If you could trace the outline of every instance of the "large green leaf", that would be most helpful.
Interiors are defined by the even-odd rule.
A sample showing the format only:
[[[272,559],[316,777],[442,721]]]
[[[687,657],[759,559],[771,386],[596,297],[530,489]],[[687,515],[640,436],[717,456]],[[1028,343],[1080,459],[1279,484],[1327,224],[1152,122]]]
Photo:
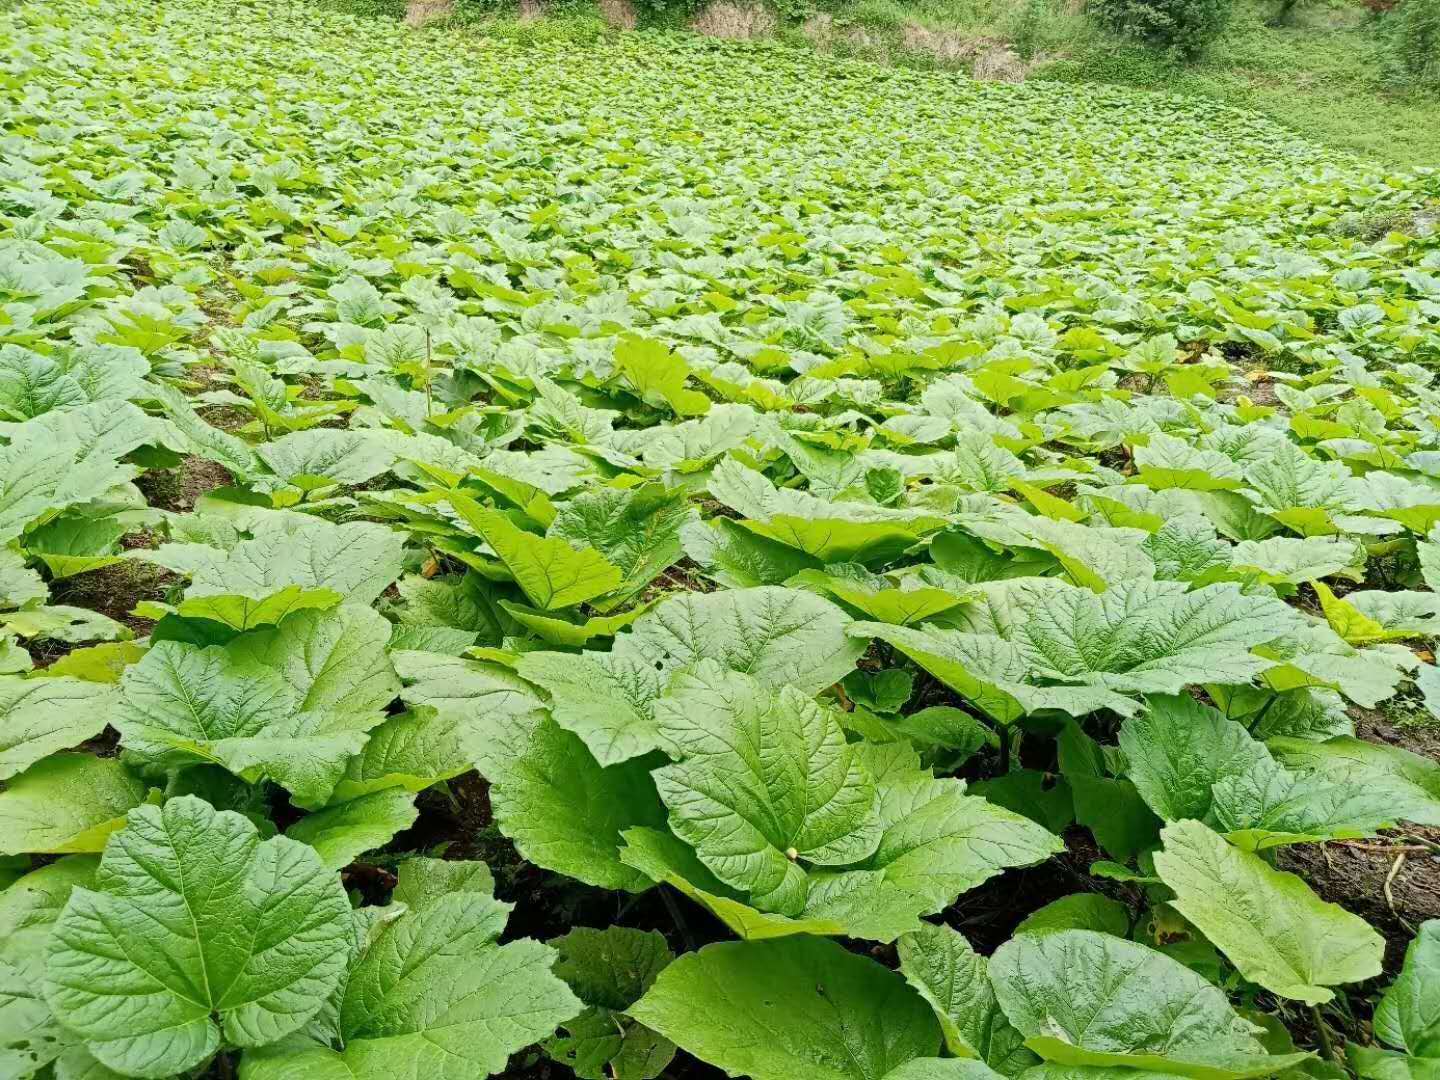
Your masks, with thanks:
[[[988,965],[994,992],[1008,1020],[1026,1037],[1026,1045],[1046,1060],[1073,1066],[1120,1066],[1209,1080],[1232,1080],[1269,1075],[1296,1063],[1306,1055],[1270,1057],[1252,1033],[1252,1027],[1234,1012],[1222,991],[1177,961],[1137,943],[1089,930],[1065,930],[1017,936],[998,949]]]
[[[84,754],[60,753],[41,760],[10,781],[0,793],[0,854],[97,852],[103,849],[109,835],[124,824],[125,815],[145,798],[147,785],[118,760]]]
[[[491,782],[490,800],[497,824],[526,858],[538,865],[602,888],[642,891],[650,886],[653,880],[621,861],[618,851],[623,830],[637,826],[661,826],[665,815],[644,762],[639,759],[605,767],[596,762],[578,737],[554,724],[544,713],[532,712],[495,719],[489,737],[478,750],[478,769]]]
[[[820,1080],[869,1080],[882,1077],[912,1059],[935,1057],[942,1039],[929,1007],[896,975],[870,959],[846,952],[841,946],[817,938],[791,937],[775,941],[714,944],[671,963],[628,1014],[696,1056],[732,1074],[763,1080],[791,1080],[802,1076]]]
[[[620,588],[623,578],[621,569],[608,561],[593,547],[576,548],[565,539],[540,537],[521,529],[498,511],[485,509],[473,501],[457,495],[451,497],[451,503],[466,521],[494,551],[533,604],[542,609],[551,610],[577,604]]]
[[[1013,1027],[1000,1008],[989,979],[987,961],[975,953],[962,934],[946,926],[929,925],[900,939],[898,947],[900,968],[906,979],[934,1009],[945,1037],[946,1048],[957,1057],[982,1060],[999,1072],[1012,1077],[1038,1060],[1024,1045],[1024,1037]]]
[[[676,1052],[671,1041],[626,1017],[623,1012],[642,996],[674,957],[661,934],[615,926],[601,930],[577,928],[549,943],[559,953],[554,970],[587,1007],[578,1016],[564,1023],[561,1033],[546,1041],[545,1050],[554,1059],[569,1066],[581,1080],[651,1080],[662,1075]]]
[[[1243,976],[1281,996],[1312,1003],[1330,1001],[1335,985],[1367,979],[1380,973],[1385,941],[1360,918],[1318,898],[1298,876],[1273,869],[1254,854],[1237,849],[1199,822],[1183,821],[1169,825],[1163,832],[1164,850],[1154,855],[1157,874],[1177,895],[1171,903],[1232,961]]]
[[[664,674],[709,659],[771,687],[789,685],[810,694],[832,685],[850,671],[865,647],[845,634],[849,620],[840,609],[828,601],[799,590],[761,587],[704,594],[681,594],[666,599],[637,620],[631,633],[617,637],[615,651],[651,665]]]
[[[1127,761],[1127,774],[1151,809],[1164,820],[1204,819],[1210,811],[1215,783],[1245,773],[1268,761],[1270,755],[1239,723],[1226,719],[1220,712],[1186,695],[1148,697],[1146,711],[1124,721],[1118,739]]]
[[[1401,974],[1383,995],[1374,1015],[1374,1028],[1377,1037],[1387,1044],[1415,1057],[1440,1060],[1440,920],[1431,920],[1422,924],[1407,949]]]
[[[125,671],[114,722],[126,747],[160,764],[215,762],[250,780],[265,774],[288,788],[301,806],[320,806],[330,797],[349,759],[365,746],[367,732],[383,720],[382,709],[400,688],[384,649],[389,626],[370,609],[349,606],[322,614],[304,612],[288,618],[278,629],[252,632],[225,646],[199,647],[172,641],[157,642],[140,662]]]
[[[579,1014],[582,1004],[552,972],[556,951],[529,938],[497,946],[511,907],[493,897],[493,880],[483,864],[413,859],[401,863],[391,909],[362,909],[364,942],[355,952],[332,1016],[299,1037],[245,1054],[240,1073],[247,1080],[392,1080],[396,1077],[473,1080],[502,1070],[510,1054],[552,1033],[557,1025]]]
[[[804,908],[807,886],[804,865],[841,866],[857,862],[874,852],[880,838],[879,822],[873,815],[876,789],[855,748],[847,743],[837,717],[790,686],[773,693],[753,679],[706,660],[692,671],[680,672],[656,707],[659,738],[677,762],[654,772],[657,789],[668,808],[671,827],[724,883],[749,892],[758,906],[791,916]]]
[[[107,720],[107,713],[115,699],[114,687],[69,677],[27,679],[16,676],[0,676],[0,715],[4,715],[4,726],[0,730],[0,781],[12,777],[49,754],[78,744],[100,733]]]
[[[100,1062],[130,1075],[162,1078],[203,1063],[224,1041],[236,1046],[262,1046],[295,1031],[319,1009],[342,975],[350,936],[349,907],[342,889],[311,848],[281,837],[261,841],[249,820],[189,796],[132,811],[126,828],[112,837],[91,888],[74,889],[55,927],[46,974],[46,997],[62,1023],[77,1033]]]

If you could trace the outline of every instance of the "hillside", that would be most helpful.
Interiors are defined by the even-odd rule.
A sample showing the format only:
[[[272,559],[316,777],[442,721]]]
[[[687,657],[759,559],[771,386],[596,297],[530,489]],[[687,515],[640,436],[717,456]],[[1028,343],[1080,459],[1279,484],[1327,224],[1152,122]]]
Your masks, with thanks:
[[[719,1080],[1398,1080],[1440,1067],[1440,668],[1440,173],[1397,169],[1209,99],[1039,79],[1017,84],[672,30],[588,35],[551,21],[449,30],[262,0],[44,0],[0,17],[0,1080]]]

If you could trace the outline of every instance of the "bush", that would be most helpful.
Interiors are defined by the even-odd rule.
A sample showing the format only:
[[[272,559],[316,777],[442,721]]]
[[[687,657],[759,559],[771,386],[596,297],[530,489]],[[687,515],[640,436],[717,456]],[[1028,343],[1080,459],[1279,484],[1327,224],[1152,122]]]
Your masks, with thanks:
[[[1168,50],[1185,59],[1196,56],[1223,31],[1231,16],[1232,0],[1090,0],[1089,10],[1108,29]]]
[[[1440,88],[1440,0],[1404,0],[1389,18],[1392,24],[1391,47],[1396,61],[1407,79],[1431,87]]]

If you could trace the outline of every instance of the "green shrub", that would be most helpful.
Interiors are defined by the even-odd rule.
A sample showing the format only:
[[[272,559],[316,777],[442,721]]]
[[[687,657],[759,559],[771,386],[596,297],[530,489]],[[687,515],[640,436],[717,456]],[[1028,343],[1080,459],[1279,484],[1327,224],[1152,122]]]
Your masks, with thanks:
[[[1403,76],[1410,81],[1440,89],[1440,0],[1404,0],[1391,16],[1391,49]]]
[[[1039,49],[1041,33],[1048,15],[1046,0],[1026,0],[1017,18],[1011,35],[1015,50],[1022,59],[1030,60]]]
[[[1149,43],[1187,59],[1197,55],[1225,29],[1232,12],[1232,0],[1090,0],[1090,12],[1111,31]]]

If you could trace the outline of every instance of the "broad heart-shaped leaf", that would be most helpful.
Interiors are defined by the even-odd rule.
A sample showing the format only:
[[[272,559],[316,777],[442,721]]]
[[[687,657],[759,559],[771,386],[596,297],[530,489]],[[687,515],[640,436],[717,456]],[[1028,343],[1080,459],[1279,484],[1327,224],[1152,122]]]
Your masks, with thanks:
[[[498,664],[433,653],[406,650],[390,654],[398,671],[407,684],[401,695],[402,699],[413,706],[435,708],[441,715],[458,717],[476,732],[482,734],[488,730],[490,722],[501,716],[522,715],[542,710],[544,704],[531,687],[509,669]]]
[[[882,834],[874,853],[862,862],[840,869],[810,868],[805,874],[807,889],[801,910],[792,915],[761,911],[745,893],[722,882],[697,858],[694,849],[672,835],[645,828],[627,830],[620,858],[655,881],[670,884],[711,911],[743,939],[758,940],[795,934],[838,935],[888,941],[922,926],[919,916],[940,910],[961,894],[1007,867],[1032,864],[1060,849],[1060,840],[1028,820],[965,793],[963,782],[937,779],[919,767],[916,754],[902,743],[861,749],[877,784],[876,813]]]
[[[653,405],[668,404],[678,416],[693,416],[705,414],[712,402],[702,393],[684,388],[684,382],[689,373],[689,367],[683,359],[662,342],[632,334],[620,339],[615,346],[615,361],[617,369],[629,380],[644,400]]]
[[[585,1011],[562,1026],[561,1032],[544,1043],[546,1052],[557,1061],[570,1066],[582,1080],[653,1080],[661,1075],[675,1054],[675,1046],[669,1040],[623,1016],[623,1011],[639,999],[673,958],[663,935],[613,925],[605,930],[578,928],[549,942],[559,955],[553,970],[585,1004]]]
[[[757,906],[794,916],[804,908],[808,881],[799,860],[811,865],[838,866],[859,862],[875,850],[881,834],[874,814],[875,786],[834,714],[790,686],[773,693],[754,679],[707,660],[674,676],[668,695],[656,703],[656,718],[661,742],[678,762],[653,772],[656,786],[668,809],[672,829],[724,883],[748,891]]]
[[[404,536],[385,526],[368,523],[334,525],[321,521],[295,523],[259,518],[266,525],[256,528],[253,538],[242,541],[197,569],[184,596],[192,611],[181,609],[181,614],[217,617],[196,607],[201,600],[223,611],[218,598],[236,598],[248,601],[245,623],[222,619],[240,630],[264,623],[276,623],[297,606],[329,607],[340,601],[368,605],[401,574]],[[301,599],[334,595],[328,604]]]
[[[898,946],[900,970],[907,980],[931,1006],[939,1021],[948,1051],[958,1057],[981,1060],[1000,1073],[1012,1077],[1038,1060],[1024,1045],[1024,1037],[1014,1028],[1000,1008],[989,979],[986,959],[976,954],[962,934],[944,925],[929,925],[900,939]]]
[[[335,483],[350,485],[362,484],[387,471],[395,463],[395,454],[388,446],[383,432],[326,428],[294,432],[258,446],[255,454],[282,481],[302,487],[314,487],[314,481],[323,479]]]
[[[373,610],[355,605],[344,605],[330,612],[300,612],[275,628],[246,633],[228,646],[243,659],[276,670],[296,694],[303,711],[331,711],[365,717],[386,707],[399,691],[399,680],[385,653],[391,626]]]
[[[1386,991],[1375,1012],[1374,1025],[1376,1036],[1385,1043],[1418,1058],[1440,1059],[1440,920],[1431,920],[1422,924],[1407,949],[1401,974]]]
[[[551,697],[550,713],[558,725],[578,735],[602,765],[611,765],[654,751],[661,746],[653,709],[663,687],[661,674],[654,665],[624,647],[608,653],[584,653],[532,652],[521,655],[515,669],[525,679],[544,689]]]
[[[488,723],[487,738],[477,747],[477,768],[491,784],[490,797],[495,821],[525,858],[542,867],[605,889],[641,891],[650,887],[653,880],[619,860],[620,833],[634,826],[662,827],[665,813],[643,758],[605,767],[599,765],[577,736],[559,727],[541,710],[495,716]]]
[[[646,995],[628,1011],[631,1017],[729,1074],[763,1080],[877,1080],[912,1060],[936,1057],[941,1043],[939,1027],[928,1005],[895,973],[830,941],[807,937],[790,937],[772,941],[719,943],[682,956],[664,970]]]
[[[845,634],[850,620],[835,604],[808,592],[775,587],[759,587],[704,594],[690,593],[669,597],[637,620],[631,633],[617,636],[613,651],[655,667],[664,676],[708,658],[771,687],[789,685],[809,695],[828,687],[852,670],[865,645]]]
[[[44,759],[9,781],[0,793],[0,854],[99,852],[111,833],[124,825],[125,815],[145,798],[146,785],[117,759],[61,752]]]
[[[1440,1080],[1440,1058],[1420,1058],[1389,1051],[1377,1046],[1365,1046],[1351,1043],[1346,1046],[1348,1064],[1362,1080]]]
[[[333,799],[342,801],[391,787],[417,792],[470,770],[478,757],[476,746],[484,734],[460,715],[422,706],[388,718],[374,729],[361,752],[347,763],[344,775],[335,788]]]
[[[349,904],[337,878],[324,869],[313,849],[281,836],[261,842],[254,825],[237,813],[218,812],[197,798],[187,796],[132,811],[126,828],[111,837],[92,890],[75,888],[55,928],[50,946],[45,995],[62,1023],[80,1035],[96,1058],[111,1068],[140,1077],[165,1077],[203,1063],[224,1041],[237,1046],[263,1046],[296,1030],[319,1009],[342,975],[350,943]]]
[[[551,969],[556,957],[553,949],[527,938],[496,947],[508,908],[481,891],[467,891],[436,897],[383,928],[350,975],[339,1016],[343,1061],[357,1080],[428,1077],[437,1080],[471,1080],[503,1070],[510,1054],[544,1037],[580,1011],[582,1005]]]
[[[171,641],[157,642],[141,662],[126,670],[114,722],[126,747],[162,764],[215,762],[250,780],[266,774],[291,791],[299,805],[314,808],[327,802],[351,757],[364,747],[367,732],[383,720],[383,710],[400,688],[384,649],[390,626],[372,609],[348,606],[324,613],[304,612],[286,619],[280,627],[245,634],[226,646],[199,647]]]
[[[1210,811],[1213,785],[1229,777],[1241,775],[1269,761],[1269,753],[1238,723],[1227,719],[1218,711],[1186,695],[1148,697],[1145,712],[1124,721],[1118,739],[1127,761],[1127,774],[1151,809],[1163,820],[1204,819]]]
[[[1177,895],[1171,903],[1232,961],[1243,976],[1279,995],[1317,1005],[1333,998],[1331,986],[1370,978],[1380,973],[1385,941],[1360,918],[1317,897],[1300,877],[1273,869],[1254,854],[1237,849],[1200,822],[1184,821],[1168,825],[1162,834],[1165,849],[1154,856],[1157,874]]]
[[[0,676],[0,717],[4,718],[0,731],[0,780],[8,779],[50,754],[76,745],[100,733],[107,721],[107,715],[115,699],[113,686],[67,677],[25,679],[18,676]]]
[[[1069,1065],[1123,1066],[1206,1080],[1237,1080],[1280,1072],[1308,1055],[1269,1056],[1252,1033],[1254,1029],[1233,1011],[1223,991],[1177,961],[1137,943],[1086,929],[1019,935],[1000,947],[989,961],[989,974],[997,999],[1007,1018],[1026,1038],[1026,1045],[1045,1059]]]
[[[556,951],[529,938],[496,946],[511,907],[493,897],[493,880],[484,865],[412,858],[401,864],[392,908],[361,910],[366,940],[357,951],[328,1023],[311,1025],[302,1036],[245,1055],[240,1074],[247,1080],[471,1080],[501,1071],[510,1054],[547,1036],[582,1010],[582,1004],[552,971]]]
[[[114,437],[106,437],[92,444],[84,441],[63,421],[66,413],[81,413],[82,409],[51,413],[15,428],[10,445],[0,448],[0,543],[6,543],[22,535],[27,529],[72,507],[98,499],[114,488],[134,478],[140,470],[135,466],[119,464],[117,458],[145,442],[153,433],[146,415],[134,406],[124,402],[121,415],[133,420],[133,426],[109,429]],[[113,405],[82,407],[114,411]],[[47,422],[53,417],[62,418],[53,424]]]
[[[1220,584],[1189,591],[1183,582],[1140,581],[1118,583],[1099,596],[1081,588],[1010,589],[1016,607],[1006,614],[1012,622],[1011,638],[1025,649],[1032,672],[1039,679],[1099,686],[1126,693],[1179,693],[1188,683],[1245,683],[1272,664],[1249,650],[1285,635],[1297,622],[1296,613],[1274,597],[1246,595],[1233,585]]]
[[[1363,774],[1332,775],[1322,771],[1291,771],[1267,756],[1242,772],[1228,776],[1214,783],[1211,820],[1236,847],[1256,851],[1291,843],[1372,835],[1380,829],[1395,825],[1399,812],[1409,808],[1402,791],[1398,796],[1393,785],[1366,783]]]
[[[564,539],[541,537],[517,527],[502,513],[484,508],[472,500],[460,495],[452,495],[449,502],[461,516],[495,552],[529,599],[538,609],[551,610],[574,605],[617,589],[622,584],[622,572],[592,547],[576,548]]]

